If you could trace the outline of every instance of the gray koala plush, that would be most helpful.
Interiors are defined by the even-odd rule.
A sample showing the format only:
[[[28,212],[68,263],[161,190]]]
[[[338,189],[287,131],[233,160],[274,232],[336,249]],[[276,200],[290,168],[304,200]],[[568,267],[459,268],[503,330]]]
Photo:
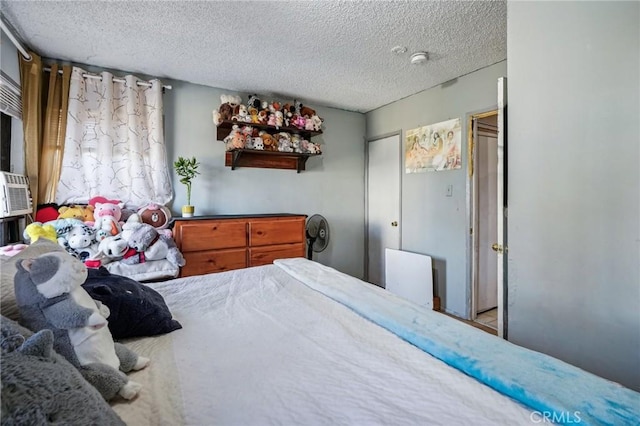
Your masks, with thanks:
[[[66,253],[55,252],[16,262],[17,270],[14,282],[16,299],[21,319],[21,324],[33,331],[48,329],[52,331],[54,336],[54,349],[79,370],[88,382],[92,384],[107,401],[118,395],[130,400],[137,395],[142,386],[137,383],[129,380],[124,372],[141,369],[148,365],[149,359],[137,355],[123,345],[114,342],[107,325],[108,308],[90,297],[81,285],[86,280],[87,270],[84,264]]]
[[[110,426],[125,426],[123,422],[94,387],[87,383],[78,370],[53,350],[54,337],[51,330],[42,330],[35,334],[4,317],[0,317],[1,355],[1,425],[41,425],[50,424]]]
[[[145,223],[141,223],[128,235],[127,242],[129,247],[133,248],[139,252],[143,252],[147,260],[155,260],[166,259],[172,264],[177,267],[184,266],[186,262],[182,254],[177,247],[174,240],[171,238],[159,233],[154,227]]]

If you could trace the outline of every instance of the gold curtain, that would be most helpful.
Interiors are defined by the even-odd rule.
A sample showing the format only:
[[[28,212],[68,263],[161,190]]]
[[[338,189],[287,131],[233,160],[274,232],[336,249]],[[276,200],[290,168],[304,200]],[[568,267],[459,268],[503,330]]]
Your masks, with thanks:
[[[58,73],[59,68],[57,64],[52,65],[48,81],[44,80],[42,61],[39,55],[30,52],[32,59],[27,61],[19,54],[23,109],[23,127],[25,147],[26,170],[30,183],[30,189],[34,207],[41,204],[54,202],[61,167],[66,127],[71,66],[63,66],[63,75]]]
[[[63,74],[58,73],[58,64],[53,64],[51,68],[47,93],[43,132],[42,146],[40,160],[39,183],[38,187],[40,203],[54,203],[57,185],[59,181],[64,150],[71,70],[71,66],[67,65],[62,66]]]

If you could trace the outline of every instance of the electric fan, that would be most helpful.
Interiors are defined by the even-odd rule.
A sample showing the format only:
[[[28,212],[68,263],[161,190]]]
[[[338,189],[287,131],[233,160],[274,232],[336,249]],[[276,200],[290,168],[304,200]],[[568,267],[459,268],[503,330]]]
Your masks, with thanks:
[[[313,252],[321,252],[327,247],[329,240],[329,227],[327,221],[322,215],[314,214],[307,220],[306,225],[307,253],[307,258],[311,260]]]

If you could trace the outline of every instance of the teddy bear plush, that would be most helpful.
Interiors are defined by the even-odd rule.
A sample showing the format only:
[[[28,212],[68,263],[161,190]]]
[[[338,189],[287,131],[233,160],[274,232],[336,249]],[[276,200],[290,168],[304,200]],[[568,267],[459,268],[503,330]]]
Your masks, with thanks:
[[[83,375],[101,394],[107,401],[118,395],[130,400],[137,395],[142,386],[130,380],[124,373],[146,367],[150,359],[138,355],[123,345],[115,343],[107,326],[108,308],[92,299],[82,286],[87,277],[87,269],[84,264],[66,253],[52,252],[30,259],[16,261],[17,270],[14,281],[16,300],[20,314],[22,325],[35,332],[46,329],[52,330],[54,337],[54,349],[80,370]]]
[[[178,249],[173,239],[160,234],[157,230],[150,225],[144,223],[139,226],[130,234],[127,242],[129,246],[139,252],[143,252],[146,260],[155,260],[166,259],[175,266],[184,266],[186,263],[184,258]]]
[[[227,103],[233,106],[238,105],[242,103],[242,98],[238,95],[222,94],[220,97],[222,105],[223,104]]]

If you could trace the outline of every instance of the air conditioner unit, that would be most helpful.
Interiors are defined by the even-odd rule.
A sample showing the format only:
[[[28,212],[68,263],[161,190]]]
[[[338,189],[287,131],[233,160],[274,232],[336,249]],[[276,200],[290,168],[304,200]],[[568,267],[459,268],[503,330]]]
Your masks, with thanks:
[[[0,172],[0,218],[4,218],[24,215],[32,213],[33,209],[29,189],[29,182],[27,177],[22,175],[5,172]]]

